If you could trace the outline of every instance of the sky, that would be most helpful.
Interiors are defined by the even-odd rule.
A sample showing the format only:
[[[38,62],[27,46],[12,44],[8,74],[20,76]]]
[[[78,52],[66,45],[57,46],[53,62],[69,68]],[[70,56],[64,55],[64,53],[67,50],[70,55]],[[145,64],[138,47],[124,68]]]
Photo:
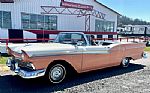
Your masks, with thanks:
[[[103,4],[116,11],[122,15],[124,15],[131,18],[135,19],[136,18],[142,19],[142,20],[150,22],[150,0],[98,0],[99,2]]]

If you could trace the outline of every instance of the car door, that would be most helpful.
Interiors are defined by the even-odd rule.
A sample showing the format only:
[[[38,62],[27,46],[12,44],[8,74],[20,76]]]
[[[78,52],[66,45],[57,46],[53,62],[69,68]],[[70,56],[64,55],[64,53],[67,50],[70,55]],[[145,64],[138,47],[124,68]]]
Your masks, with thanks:
[[[83,72],[92,70],[99,69],[106,67],[109,65],[110,56],[109,49],[107,47],[97,46],[85,46],[83,49],[83,63],[82,68]]]

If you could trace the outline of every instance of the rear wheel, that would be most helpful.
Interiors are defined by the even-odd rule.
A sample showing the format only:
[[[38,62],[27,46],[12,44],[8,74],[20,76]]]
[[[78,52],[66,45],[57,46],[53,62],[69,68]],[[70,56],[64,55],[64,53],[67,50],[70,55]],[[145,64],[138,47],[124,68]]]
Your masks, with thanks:
[[[51,83],[61,83],[66,77],[66,70],[65,66],[64,66],[60,64],[56,64],[52,66],[49,70],[48,75],[48,79],[49,79]]]
[[[121,66],[124,67],[128,67],[130,63],[130,59],[128,58],[124,58],[121,63]]]
[[[143,58],[147,58],[148,57],[146,52],[143,52],[142,56]]]

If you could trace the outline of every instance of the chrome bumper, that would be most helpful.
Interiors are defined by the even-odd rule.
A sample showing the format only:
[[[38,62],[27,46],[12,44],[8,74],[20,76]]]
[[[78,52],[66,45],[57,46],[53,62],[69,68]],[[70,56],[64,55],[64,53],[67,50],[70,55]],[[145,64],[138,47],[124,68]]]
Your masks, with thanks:
[[[38,70],[32,71],[28,71],[24,70],[19,67],[18,68],[18,63],[11,59],[8,59],[6,63],[7,66],[11,68],[9,69],[13,71],[16,73],[17,73],[17,75],[21,76],[23,78],[28,79],[40,77],[45,75],[46,69]]]
[[[23,78],[28,79],[40,77],[45,75],[45,71],[47,70],[44,69],[42,70],[38,70],[29,72],[24,70],[20,70],[17,74]]]

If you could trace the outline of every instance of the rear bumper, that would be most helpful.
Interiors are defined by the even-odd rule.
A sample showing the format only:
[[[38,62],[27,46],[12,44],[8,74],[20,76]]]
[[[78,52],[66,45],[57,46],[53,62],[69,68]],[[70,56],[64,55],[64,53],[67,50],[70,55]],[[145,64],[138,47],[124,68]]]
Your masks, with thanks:
[[[6,63],[7,66],[11,68],[9,69],[15,72],[15,73],[23,78],[28,79],[40,77],[45,75],[46,69],[38,70],[33,70],[35,71],[30,70],[26,70],[22,69],[19,67],[18,68],[18,63],[11,59],[8,59]]]

